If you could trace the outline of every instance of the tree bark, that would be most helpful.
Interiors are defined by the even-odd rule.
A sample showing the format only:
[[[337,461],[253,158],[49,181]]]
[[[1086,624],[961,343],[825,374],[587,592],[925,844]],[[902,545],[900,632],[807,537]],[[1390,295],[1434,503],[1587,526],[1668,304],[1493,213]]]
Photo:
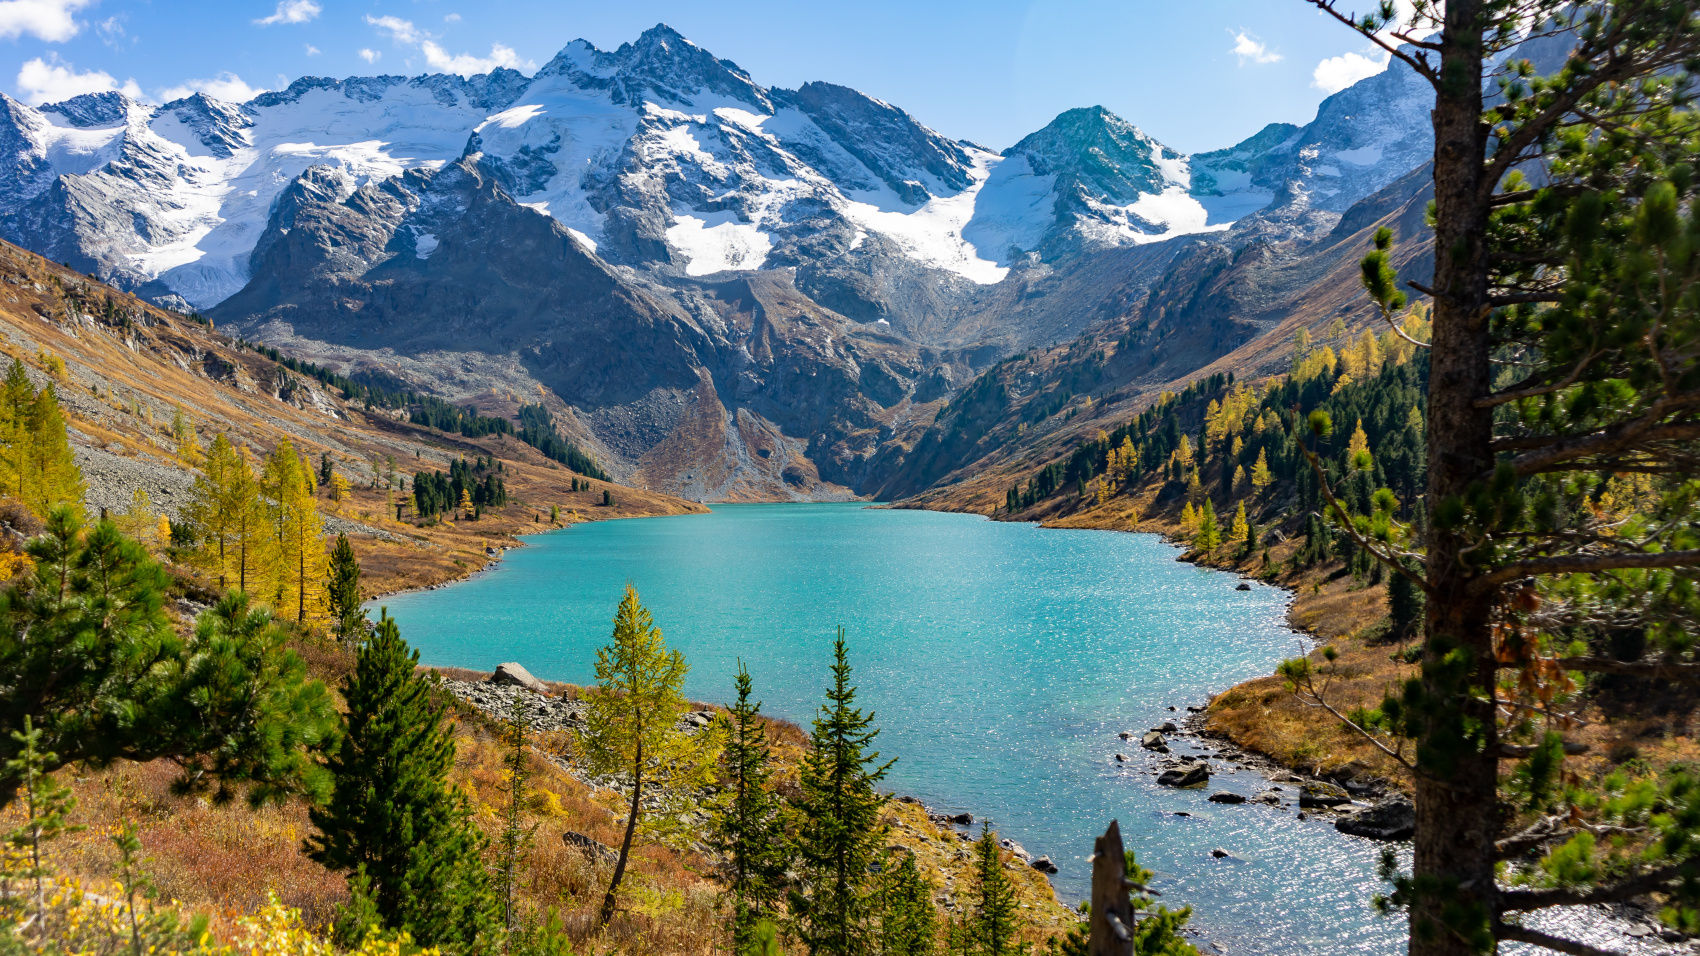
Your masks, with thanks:
[[[1496,899],[1494,848],[1497,836],[1497,734],[1491,698],[1495,680],[1491,625],[1493,594],[1472,586],[1479,572],[1470,565],[1467,536],[1437,520],[1430,536],[1426,570],[1432,593],[1426,609],[1422,683],[1429,709],[1417,740],[1422,771],[1415,779],[1416,834],[1408,952],[1414,956],[1474,956],[1493,951],[1491,937]],[[1458,500],[1492,468],[1492,410],[1477,402],[1491,393],[1487,255],[1485,243],[1492,188],[1483,169],[1487,130],[1482,121],[1483,10],[1480,0],[1451,0],[1446,7],[1441,56],[1441,73],[1434,112],[1435,275],[1427,447],[1429,467],[1427,498],[1433,514],[1448,500]],[[1461,650],[1470,662],[1462,675],[1448,657]]]
[[[599,916],[599,926],[605,926],[611,919],[616,907],[616,894],[625,872],[641,807],[643,752],[641,733],[636,745],[634,765],[633,788],[627,824],[616,866],[603,902]]]

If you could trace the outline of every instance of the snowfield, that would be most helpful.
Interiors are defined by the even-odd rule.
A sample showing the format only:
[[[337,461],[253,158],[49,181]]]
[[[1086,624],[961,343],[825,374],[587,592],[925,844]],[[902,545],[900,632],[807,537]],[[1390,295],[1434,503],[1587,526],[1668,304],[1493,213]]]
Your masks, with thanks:
[[[0,95],[0,143],[20,145],[1,161],[21,171],[15,183],[0,182],[0,215],[68,230],[115,280],[132,287],[156,280],[197,307],[211,307],[245,286],[252,252],[270,224],[279,195],[315,166],[341,202],[363,185],[459,162],[475,164],[517,203],[558,222],[589,251],[623,250],[619,263],[699,276],[756,269],[824,229],[836,229],[848,256],[870,256],[870,236],[918,264],[985,285],[1001,282],[1018,263],[1071,248],[1151,243],[1186,234],[1219,231],[1272,202],[1279,192],[1252,172],[1268,155],[1291,154],[1287,195],[1338,203],[1405,170],[1387,171],[1423,144],[1400,143],[1389,161],[1381,145],[1304,131],[1210,167],[1210,194],[1194,194],[1192,162],[1108,113],[1105,123],[1151,149],[1110,170],[1144,170],[1107,189],[1077,168],[1059,180],[1058,165],[1104,163],[1091,131],[1055,133],[1044,157],[995,152],[946,139],[893,106],[844,88],[812,83],[797,91],[761,89],[740,70],[660,26],[612,53],[576,40],[531,78],[503,70],[477,77],[307,79],[239,105],[198,96],[157,107],[102,93],[35,109]],[[1323,107],[1361,116],[1372,95],[1353,88]],[[34,208],[57,180],[74,194],[75,210]],[[413,255],[426,260],[438,251],[436,235],[413,230]],[[653,254],[655,237],[665,237],[667,255]]]

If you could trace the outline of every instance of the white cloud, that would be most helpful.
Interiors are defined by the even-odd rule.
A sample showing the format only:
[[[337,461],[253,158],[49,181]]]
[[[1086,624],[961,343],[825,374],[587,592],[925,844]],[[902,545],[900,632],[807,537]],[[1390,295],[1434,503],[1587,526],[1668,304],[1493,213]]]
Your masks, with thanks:
[[[247,102],[266,90],[251,86],[237,75],[227,71],[209,79],[189,79],[178,85],[161,90],[158,96],[165,102],[189,96],[197,91],[215,99],[236,103]]]
[[[1241,65],[1249,63],[1262,64],[1270,64],[1282,60],[1281,54],[1271,51],[1266,44],[1243,31],[1238,31],[1235,35],[1235,41],[1231,52],[1237,56]]]
[[[412,21],[389,15],[378,17],[366,15],[364,21],[397,43],[418,48],[430,68],[443,72],[470,75],[489,72],[499,67],[528,70],[536,66],[530,61],[521,59],[513,49],[500,43],[492,44],[489,55],[481,57],[470,53],[451,54],[437,42],[434,36],[418,29]],[[376,57],[375,53],[367,62],[372,62]],[[366,50],[360,54],[365,58]]]
[[[1384,50],[1371,55],[1350,52],[1334,57],[1327,58],[1318,63],[1313,73],[1313,86],[1329,94],[1336,93],[1364,79],[1378,74],[1385,70],[1391,58]]]
[[[368,48],[363,48],[358,51],[359,56],[368,63],[374,63],[383,56],[381,52]]]
[[[488,57],[479,57],[469,54],[450,55],[433,41],[425,40],[420,46],[429,67],[447,73],[456,73],[467,76],[489,72],[499,67],[518,69],[529,69],[535,64],[521,60],[513,49],[501,44],[493,44]]]
[[[462,16],[457,12],[453,12],[444,16],[444,22],[452,24],[460,22],[462,20]]]
[[[308,22],[316,18],[322,11],[321,5],[313,0],[280,0],[273,15],[252,21],[258,25],[299,24]]]
[[[70,39],[79,32],[81,25],[73,16],[74,12],[90,4],[94,0],[0,0],[0,40],[29,35],[48,42],[63,42]]]
[[[71,64],[62,61],[54,54],[47,59],[37,57],[24,63],[17,77],[15,85],[21,98],[32,105],[58,102],[82,94],[118,90],[135,99],[143,98],[142,91],[133,79],[127,79],[121,84],[110,74],[100,71],[77,72]]]
[[[306,44],[304,50],[306,56],[313,57],[320,55],[322,51],[312,44]]]
[[[1351,52],[1321,60],[1313,72],[1313,86],[1331,95],[1361,80],[1382,73],[1392,61],[1391,54],[1372,44],[1357,52]],[[1444,13],[1444,0],[1435,0],[1421,19],[1417,18],[1415,0],[1394,0],[1394,16],[1377,35],[1379,39],[1396,45],[1403,42],[1392,35],[1396,32],[1407,31],[1411,38],[1420,39],[1435,32],[1434,18]]]
[[[128,35],[120,17],[116,16],[110,16],[96,23],[95,28],[103,44],[115,50],[122,50]]]
[[[424,37],[412,22],[392,15],[377,17],[365,15],[365,22],[382,32],[388,34],[394,42],[410,45],[418,44]]]

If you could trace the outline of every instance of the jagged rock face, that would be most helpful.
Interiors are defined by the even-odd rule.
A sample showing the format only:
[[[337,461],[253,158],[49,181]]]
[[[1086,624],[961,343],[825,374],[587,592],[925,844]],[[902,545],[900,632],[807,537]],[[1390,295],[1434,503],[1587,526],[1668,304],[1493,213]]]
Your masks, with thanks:
[[[567,429],[617,475],[697,497],[817,495],[880,488],[913,457],[904,450],[963,383],[1013,351],[1066,339],[1127,312],[1183,251],[1197,263],[1255,242],[1312,237],[1333,228],[1351,199],[1384,184],[1419,144],[1401,140],[1356,175],[1328,173],[1408,123],[1412,90],[1403,78],[1376,78],[1331,99],[1310,127],[1273,127],[1223,153],[1184,157],[1102,108],[1072,110],[1002,153],[944,137],[895,106],[830,83],[774,90],[662,25],[610,52],[576,40],[531,77],[506,69],[479,76],[306,78],[238,105],[197,95],[156,107],[106,93],[37,109],[0,97],[0,235],[158,300],[208,310],[224,325],[347,368],[362,351],[395,376],[454,398],[541,393]]]
[[[700,285],[684,298],[631,276],[597,258],[571,229],[513,203],[478,163],[469,160],[354,188],[332,168],[310,169],[278,199],[271,226],[254,257],[254,280],[211,314],[222,325],[282,334],[312,342],[398,352],[418,360],[411,378],[451,395],[487,363],[510,365],[550,395],[568,428],[622,478],[692,491],[702,497],[841,495],[875,447],[875,437],[924,371],[912,352],[808,301],[782,274],[767,273]]]

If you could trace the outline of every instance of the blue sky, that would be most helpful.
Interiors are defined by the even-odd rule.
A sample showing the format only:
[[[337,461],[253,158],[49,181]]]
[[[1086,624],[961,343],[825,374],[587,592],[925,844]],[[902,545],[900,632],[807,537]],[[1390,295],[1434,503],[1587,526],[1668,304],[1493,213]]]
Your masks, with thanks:
[[[1102,104],[1175,148],[1190,152],[1230,145],[1272,120],[1307,121],[1323,97],[1384,63],[1363,41],[1296,0],[980,0],[974,4],[928,0],[842,2],[596,0],[0,0],[0,88],[25,102],[45,102],[93,89],[119,88],[156,102],[196,89],[237,101],[305,75],[484,71],[498,64],[530,71],[578,36],[609,50],[663,21],[718,56],[735,61],[763,85],[793,87],[812,79],[840,83],[892,102],[945,134],[1003,149],[1068,107]]]

